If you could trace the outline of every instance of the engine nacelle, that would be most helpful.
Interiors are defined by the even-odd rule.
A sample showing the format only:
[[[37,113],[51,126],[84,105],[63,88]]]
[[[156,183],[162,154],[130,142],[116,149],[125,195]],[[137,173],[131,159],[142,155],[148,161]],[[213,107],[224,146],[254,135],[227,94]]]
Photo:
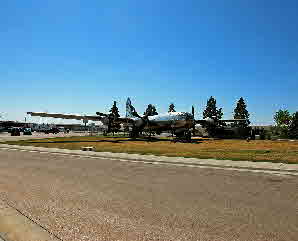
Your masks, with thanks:
[[[180,129],[175,129],[174,132],[174,134],[178,136],[183,135],[184,135],[185,132],[188,131],[188,128],[178,128]]]
[[[145,126],[146,122],[145,124],[145,120],[141,119],[139,119],[135,121],[135,127],[137,127],[139,129]]]

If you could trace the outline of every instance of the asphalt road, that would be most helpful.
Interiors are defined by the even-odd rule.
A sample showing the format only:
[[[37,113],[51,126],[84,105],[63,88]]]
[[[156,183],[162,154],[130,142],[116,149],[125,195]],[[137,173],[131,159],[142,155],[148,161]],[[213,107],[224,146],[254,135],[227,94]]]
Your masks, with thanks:
[[[0,142],[9,141],[15,141],[33,139],[50,138],[61,137],[80,136],[85,136],[89,134],[86,132],[70,132],[66,134],[66,133],[61,132],[57,134],[47,134],[40,132],[33,132],[32,135],[23,135],[23,133],[22,132],[20,136],[11,136],[11,134],[6,132],[2,133],[0,133]]]
[[[121,162],[112,160],[28,152],[0,150],[0,198],[16,208],[33,220],[63,240],[230,240],[254,240],[298,240],[298,181],[296,177],[271,175],[267,174],[221,170]]]

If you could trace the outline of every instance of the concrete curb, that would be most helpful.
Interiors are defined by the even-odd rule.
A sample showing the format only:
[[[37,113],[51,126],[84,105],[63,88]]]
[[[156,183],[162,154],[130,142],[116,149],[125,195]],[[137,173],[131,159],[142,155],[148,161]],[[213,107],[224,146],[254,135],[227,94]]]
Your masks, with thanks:
[[[2,237],[4,241],[60,241],[62,240],[56,237],[55,235],[50,233],[42,227],[28,218],[19,211],[0,200],[0,241]]]
[[[160,156],[148,155],[134,154],[122,153],[100,152],[89,151],[73,150],[53,148],[49,148],[29,146],[22,146],[14,145],[0,144],[0,148],[16,149],[21,150],[34,151],[54,153],[64,154],[85,156],[92,157],[105,158],[125,160],[154,163],[174,164],[183,165],[192,165],[205,167],[222,168],[238,169],[251,170],[261,170],[291,173],[298,175],[298,164],[288,164],[280,163],[262,162],[240,161],[225,160],[207,159],[186,158],[182,157],[174,157]]]

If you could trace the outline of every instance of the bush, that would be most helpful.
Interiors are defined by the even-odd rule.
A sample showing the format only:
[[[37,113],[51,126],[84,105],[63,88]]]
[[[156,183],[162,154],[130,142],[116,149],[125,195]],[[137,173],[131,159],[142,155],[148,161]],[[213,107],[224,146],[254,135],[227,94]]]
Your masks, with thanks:
[[[281,131],[279,127],[277,126],[271,126],[270,129],[270,133],[271,131],[272,135],[279,136],[281,133]]]
[[[267,131],[266,135],[265,135],[267,140],[271,140],[272,137],[272,133],[269,131]]]
[[[260,139],[263,140],[265,140],[266,134],[266,132],[263,127],[261,130],[259,130]]]

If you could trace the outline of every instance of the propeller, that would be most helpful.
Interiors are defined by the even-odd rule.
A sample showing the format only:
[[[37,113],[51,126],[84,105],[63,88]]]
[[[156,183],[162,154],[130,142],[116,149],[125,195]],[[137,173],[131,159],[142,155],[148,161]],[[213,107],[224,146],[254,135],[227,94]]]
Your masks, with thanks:
[[[195,116],[195,111],[194,106],[192,106],[192,110],[193,124],[193,136],[195,133],[195,117],[194,114]]]

